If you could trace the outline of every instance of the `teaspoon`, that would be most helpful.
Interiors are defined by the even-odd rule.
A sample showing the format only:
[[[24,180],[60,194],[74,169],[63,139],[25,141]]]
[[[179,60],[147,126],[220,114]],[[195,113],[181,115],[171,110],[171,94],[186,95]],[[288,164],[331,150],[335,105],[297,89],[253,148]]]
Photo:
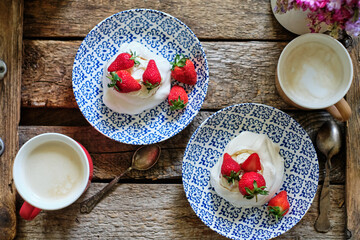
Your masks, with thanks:
[[[331,162],[331,158],[339,152],[341,144],[340,130],[338,126],[335,122],[331,120],[324,123],[319,130],[316,141],[317,145],[319,149],[327,158],[325,165],[325,177],[320,197],[320,201],[319,205],[320,213],[315,223],[315,228],[318,232],[322,232],[324,233],[329,231],[331,227],[328,215],[330,208],[330,178]]]
[[[157,145],[146,145],[148,146],[143,146],[137,149],[134,154],[132,158],[132,164],[129,168],[119,175],[117,176],[108,184],[101,190],[95,194],[95,195],[84,201],[80,205],[80,213],[90,213],[92,210],[107,192],[113,188],[122,176],[133,169],[138,170],[147,170],[154,166],[158,160],[161,152],[161,148]]]

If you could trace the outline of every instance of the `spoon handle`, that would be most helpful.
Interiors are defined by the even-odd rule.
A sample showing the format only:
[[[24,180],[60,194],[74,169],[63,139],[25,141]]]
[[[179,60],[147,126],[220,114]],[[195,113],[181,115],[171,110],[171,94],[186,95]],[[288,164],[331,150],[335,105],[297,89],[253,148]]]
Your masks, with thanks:
[[[328,215],[329,214],[330,206],[330,191],[329,193],[330,187],[330,177],[331,161],[329,156],[328,158],[325,165],[325,177],[320,197],[320,201],[319,205],[320,213],[316,221],[315,225],[315,229],[319,232],[325,233],[329,231],[331,227]]]
[[[132,169],[130,166],[128,169],[121,174],[116,177],[102,189],[94,195],[88,199],[84,201],[80,204],[80,212],[83,213],[90,213],[92,210],[103,197],[106,193],[114,187],[121,177]]]

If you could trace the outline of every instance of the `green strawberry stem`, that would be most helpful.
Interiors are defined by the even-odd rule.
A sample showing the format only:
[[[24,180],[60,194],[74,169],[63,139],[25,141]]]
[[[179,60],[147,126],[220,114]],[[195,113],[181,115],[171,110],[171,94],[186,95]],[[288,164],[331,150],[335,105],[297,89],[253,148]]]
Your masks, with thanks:
[[[140,62],[135,59],[139,56],[136,54],[136,51],[132,52],[130,49],[130,53],[131,57],[130,60],[134,60],[134,62],[135,66],[141,65],[140,64]]]
[[[180,95],[177,100],[170,100],[170,102],[172,105],[170,107],[171,110],[176,110],[185,108],[187,103],[185,103],[185,105],[183,100],[181,100]]]
[[[172,65],[171,71],[173,71],[176,66],[180,67],[184,67],[186,63],[186,60],[189,58],[186,58],[183,54],[179,55],[177,54],[175,57],[174,62],[169,63]]]
[[[152,89],[153,89],[159,86],[160,84],[161,83],[157,83],[153,84],[147,81],[145,82],[143,82],[143,83],[147,89],[149,93]]]
[[[270,215],[271,215],[275,216],[276,220],[277,223],[280,217],[281,219],[287,210],[281,211],[280,207],[276,206],[270,206],[268,207],[269,211]]]
[[[228,183],[231,183],[231,181],[234,185],[236,179],[237,181],[239,180],[239,176],[241,171],[237,172],[236,172],[232,170],[231,171],[230,176],[224,175],[223,176],[227,179]]]
[[[110,88],[114,87],[115,88],[119,91],[120,91],[120,90],[116,84],[119,81],[121,84],[122,80],[116,73],[117,72],[112,72],[110,73],[111,77],[109,76],[105,76],[111,80],[111,84],[110,82],[107,86]]]
[[[266,186],[261,186],[263,187],[258,188],[257,183],[254,179],[253,185],[254,187],[251,191],[249,188],[245,187],[246,193],[249,195],[244,195],[243,197],[247,199],[251,199],[255,197],[257,203],[258,199],[257,196],[258,194],[263,195],[268,195],[269,192],[265,190]]]

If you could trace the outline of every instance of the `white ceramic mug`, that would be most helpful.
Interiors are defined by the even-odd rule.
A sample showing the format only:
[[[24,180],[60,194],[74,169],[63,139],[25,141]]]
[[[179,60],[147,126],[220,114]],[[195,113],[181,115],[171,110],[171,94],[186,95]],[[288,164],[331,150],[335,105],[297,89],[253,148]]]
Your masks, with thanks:
[[[349,54],[342,44],[328,35],[316,33],[308,33],[300,36],[291,41],[283,50],[278,61],[276,76],[276,87],[281,97],[288,103],[298,108],[307,110],[320,109],[325,109],[338,120],[343,121],[347,121],[351,115],[351,109],[344,97],[348,91],[351,85],[353,77],[353,65]]]
[[[90,155],[82,145],[71,138],[65,135],[57,133],[45,133],[34,137],[27,141],[21,148],[17,154],[14,162],[13,171],[14,182],[17,190],[20,195],[25,201],[20,210],[20,216],[27,220],[32,220],[42,210],[56,210],[64,208],[76,201],[88,187],[92,179],[93,167],[92,161]]]

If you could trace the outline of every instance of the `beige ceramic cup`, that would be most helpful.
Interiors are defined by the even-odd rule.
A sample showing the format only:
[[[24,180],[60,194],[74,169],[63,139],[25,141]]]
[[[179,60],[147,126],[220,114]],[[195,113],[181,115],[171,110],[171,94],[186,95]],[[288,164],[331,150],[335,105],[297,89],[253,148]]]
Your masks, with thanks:
[[[291,41],[283,50],[278,61],[276,73],[276,87],[281,97],[289,104],[301,109],[308,110],[325,109],[335,118],[341,121],[347,121],[351,115],[351,108],[344,98],[351,85],[353,77],[353,65],[349,54],[342,44],[328,35],[315,33],[308,33],[300,36]]]

